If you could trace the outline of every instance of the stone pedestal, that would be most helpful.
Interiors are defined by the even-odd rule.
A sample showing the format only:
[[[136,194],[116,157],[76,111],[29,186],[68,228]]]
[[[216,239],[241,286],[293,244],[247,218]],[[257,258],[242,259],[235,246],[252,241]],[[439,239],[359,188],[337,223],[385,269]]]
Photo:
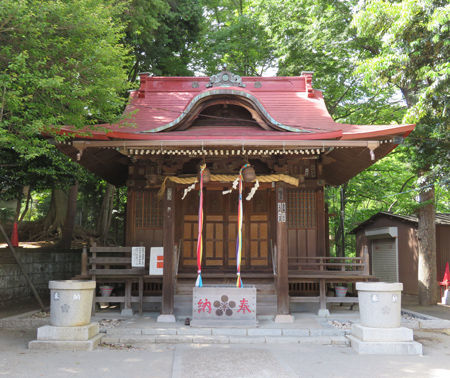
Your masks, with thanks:
[[[274,322],[277,323],[293,323],[294,321],[295,320],[293,316],[289,314],[277,314],[274,319]]]
[[[418,355],[422,355],[422,344],[413,341],[413,332],[410,328],[400,327],[401,315],[401,299],[402,283],[389,283],[379,282],[367,283],[357,282],[356,287],[358,293],[361,324],[353,324],[351,333],[348,337],[351,343],[352,348],[359,354],[377,354]]]
[[[391,328],[377,328],[367,327],[357,324],[353,324],[349,338],[353,349],[360,354],[385,354],[408,355],[422,355],[422,346],[420,343],[413,341],[413,332],[411,329],[403,327]]]
[[[157,319],[157,322],[164,323],[175,323],[176,321],[176,319],[174,315],[172,314],[160,314]]]
[[[132,308],[123,308],[121,311],[121,316],[124,317],[132,317],[134,315],[133,310]]]
[[[29,342],[29,349],[61,350],[84,351],[89,351],[94,349],[99,343],[103,335],[99,335],[99,327],[97,323],[90,323],[92,303],[96,282],[94,281],[84,281],[69,280],[65,281],[50,281],[49,286],[51,293],[50,320],[51,325],[47,325],[37,329],[37,339]]]
[[[330,311],[327,309],[319,309],[318,314],[319,317],[329,317],[330,315]]]
[[[82,326],[67,327],[51,326],[47,325],[37,329],[37,340],[30,341],[28,345],[29,349],[60,350],[83,351],[91,351],[98,345],[103,335],[99,335],[99,327],[97,323],[92,323]]]

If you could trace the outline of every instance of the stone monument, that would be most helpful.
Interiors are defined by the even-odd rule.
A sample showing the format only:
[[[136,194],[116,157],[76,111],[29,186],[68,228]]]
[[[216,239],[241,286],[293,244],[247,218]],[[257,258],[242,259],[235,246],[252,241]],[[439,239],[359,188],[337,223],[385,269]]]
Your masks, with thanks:
[[[37,329],[37,340],[29,341],[29,349],[66,350],[80,351],[93,350],[99,343],[102,337],[99,333],[99,327],[97,323],[91,323],[91,317],[92,303],[94,292],[96,285],[96,281],[82,281],[69,280],[65,281],[49,281],[49,287],[51,291],[50,320],[50,324]]]
[[[401,292],[403,288],[403,283],[367,282],[356,282],[356,288],[358,292],[361,324],[353,324],[349,338],[353,349],[360,354],[386,354],[409,355],[422,355],[422,346],[420,343],[413,341],[413,330],[405,327],[400,327],[401,317]]]
[[[256,326],[256,288],[252,286],[248,286],[241,288],[225,285],[216,285],[212,286],[193,287],[193,319],[190,326],[197,327],[219,327],[223,326],[228,327],[252,327]]]

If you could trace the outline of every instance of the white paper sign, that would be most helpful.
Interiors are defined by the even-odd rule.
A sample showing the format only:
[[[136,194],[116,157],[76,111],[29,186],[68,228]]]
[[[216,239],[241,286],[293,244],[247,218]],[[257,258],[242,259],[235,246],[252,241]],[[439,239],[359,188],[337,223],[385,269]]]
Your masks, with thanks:
[[[149,275],[162,275],[163,273],[164,259],[164,252],[163,247],[151,247],[150,254]]]
[[[145,247],[132,247],[132,267],[145,267]]]

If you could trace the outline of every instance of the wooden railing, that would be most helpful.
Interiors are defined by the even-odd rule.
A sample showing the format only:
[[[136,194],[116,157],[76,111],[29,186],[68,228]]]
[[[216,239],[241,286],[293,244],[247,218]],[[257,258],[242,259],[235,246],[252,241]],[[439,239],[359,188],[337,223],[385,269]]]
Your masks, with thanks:
[[[343,273],[360,274],[369,275],[369,258],[367,253],[360,257],[333,257],[329,256],[307,257],[288,257],[289,272],[309,272],[313,273],[315,272],[326,273],[328,272],[332,274],[337,273]]]
[[[354,296],[338,297],[327,297],[327,284],[352,284],[355,282],[372,280],[375,278],[370,275],[369,264],[369,256],[366,248],[361,257],[333,257],[329,256],[307,257],[288,257],[289,271],[289,282],[293,284],[319,284],[319,296],[290,296],[291,302],[318,302],[320,306],[319,315],[328,314],[327,302],[342,303],[357,303],[359,298]]]

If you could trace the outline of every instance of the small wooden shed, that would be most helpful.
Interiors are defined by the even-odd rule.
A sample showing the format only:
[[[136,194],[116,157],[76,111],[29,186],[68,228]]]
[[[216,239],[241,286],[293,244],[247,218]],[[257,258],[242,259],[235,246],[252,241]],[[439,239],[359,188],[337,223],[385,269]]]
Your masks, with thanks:
[[[356,247],[357,253],[362,254],[365,248],[369,250],[371,273],[382,281],[391,282],[402,282],[404,287],[403,292],[407,294],[418,295],[418,241],[417,237],[418,217],[399,215],[387,212],[379,212],[350,231],[356,235]],[[443,277],[445,269],[445,263],[450,260],[450,214],[436,214],[436,254],[437,276],[438,280]]]

